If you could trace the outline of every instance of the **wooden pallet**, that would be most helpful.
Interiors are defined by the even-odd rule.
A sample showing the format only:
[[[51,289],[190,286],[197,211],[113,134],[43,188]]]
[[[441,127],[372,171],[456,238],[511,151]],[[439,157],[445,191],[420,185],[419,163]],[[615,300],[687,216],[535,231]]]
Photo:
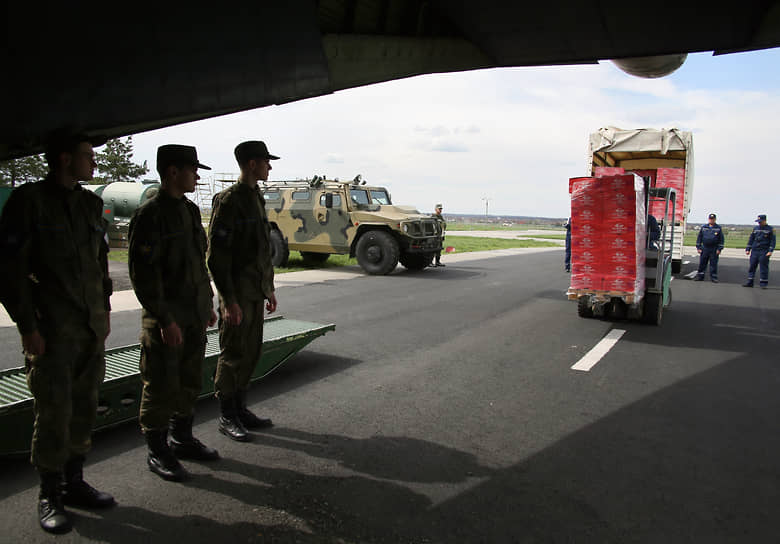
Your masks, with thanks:
[[[630,292],[607,290],[574,289],[573,289],[569,289],[566,293],[568,300],[576,300],[581,296],[588,295],[588,296],[592,295],[599,299],[607,300],[616,297],[620,298],[627,304],[632,304],[641,298],[634,293]]]

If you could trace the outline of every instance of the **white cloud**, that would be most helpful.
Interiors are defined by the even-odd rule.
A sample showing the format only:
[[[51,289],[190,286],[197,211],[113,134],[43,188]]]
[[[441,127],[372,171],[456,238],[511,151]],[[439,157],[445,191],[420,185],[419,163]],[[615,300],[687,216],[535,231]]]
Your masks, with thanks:
[[[196,144],[203,162],[218,172],[236,172],[232,148],[243,139],[261,139],[282,159],[273,163],[272,179],[308,178],[315,173],[348,180],[360,173],[370,183],[388,185],[396,202],[427,210],[441,200],[449,213],[484,213],[483,197],[491,197],[490,213],[509,215],[568,216],[567,178],[585,174],[587,134],[607,125],[629,128],[674,126],[695,132],[695,189],[690,220],[703,220],[711,209],[718,211],[720,221],[748,223],[758,211],[780,214],[780,193],[776,188],[773,160],[780,140],[773,125],[780,116],[780,96],[776,89],[755,90],[745,81],[744,90],[722,90],[678,86],[673,79],[645,80],[627,76],[608,63],[594,66],[519,68],[423,76],[344,91],[326,96],[136,135],[136,161],[148,160],[153,167],[156,147],[165,143]]]

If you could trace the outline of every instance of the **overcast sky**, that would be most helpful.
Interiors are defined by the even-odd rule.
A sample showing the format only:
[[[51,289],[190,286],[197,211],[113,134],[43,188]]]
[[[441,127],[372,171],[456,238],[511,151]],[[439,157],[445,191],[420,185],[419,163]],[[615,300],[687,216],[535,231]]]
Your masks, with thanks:
[[[568,178],[586,175],[587,136],[601,127],[640,128],[677,128],[693,132],[695,156],[694,194],[689,221],[704,222],[709,211],[717,212],[722,223],[750,223],[757,213],[767,213],[770,223],[780,224],[780,189],[776,164],[780,149],[780,49],[715,57],[710,54],[693,54],[675,74],[655,81],[628,76],[608,62],[586,66],[500,69],[423,76],[343,91],[329,95],[134,135],[136,163],[147,160],[153,175],[156,147],[168,143],[196,145],[201,161],[217,172],[238,172],[232,152],[237,142],[261,138],[280,159],[272,163],[271,179],[311,178],[314,174],[345,180],[360,174],[370,183],[389,187],[395,203],[412,205],[425,212],[441,201],[446,213],[485,213],[484,198],[488,198],[490,215],[525,215],[566,218],[569,214]]]

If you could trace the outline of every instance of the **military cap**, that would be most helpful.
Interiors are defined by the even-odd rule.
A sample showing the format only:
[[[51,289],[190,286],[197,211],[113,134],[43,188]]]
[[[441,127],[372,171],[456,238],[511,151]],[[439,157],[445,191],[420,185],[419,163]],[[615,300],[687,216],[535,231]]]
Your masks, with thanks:
[[[96,147],[106,143],[106,138],[103,136],[90,136],[84,132],[78,131],[71,127],[61,127],[51,132],[48,136],[45,143],[45,156],[50,165],[60,153],[72,153],[80,143],[87,142]]]
[[[157,153],[157,169],[162,170],[171,165],[186,164],[194,165],[201,169],[210,170],[212,168],[199,163],[196,148],[191,146],[176,144],[169,144],[158,147]]]
[[[280,157],[270,154],[265,143],[261,141],[246,141],[237,145],[234,151],[235,157],[240,164],[252,159],[263,159],[276,160],[280,158]]]
[[[435,207],[437,209],[443,209],[443,207],[441,203],[437,203]]]
[[[756,222],[765,221],[767,220],[767,216],[764,214],[760,214],[755,221]]]
[[[710,213],[708,217],[710,219],[716,219],[716,214],[714,213]]]

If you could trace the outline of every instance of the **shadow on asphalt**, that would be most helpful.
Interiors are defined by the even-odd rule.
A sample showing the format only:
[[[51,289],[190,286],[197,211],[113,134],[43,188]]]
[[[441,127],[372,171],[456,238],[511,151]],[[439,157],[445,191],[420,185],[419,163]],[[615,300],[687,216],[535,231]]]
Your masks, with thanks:
[[[355,472],[352,476],[320,476],[228,459],[203,467],[209,471],[184,484],[248,506],[237,514],[245,520],[250,509],[279,516],[278,524],[222,523],[203,513],[174,519],[139,508],[121,506],[98,517],[77,519],[77,532],[84,537],[115,542],[156,541],[366,542],[759,542],[774,541],[780,528],[776,512],[780,499],[780,435],[776,431],[776,415],[780,409],[780,370],[774,362],[744,355],[674,384],[573,433],[519,463],[504,469],[482,468],[473,455],[427,441],[403,437],[374,437],[363,440],[280,428],[258,437],[258,444],[285,448],[336,461]],[[454,484],[466,482],[452,498],[435,503],[407,482]],[[216,499],[214,517],[228,518]],[[242,475],[237,481],[223,477],[224,472]]]
[[[304,349],[260,382],[252,385],[247,394],[247,401],[250,406],[269,398],[281,395],[347,369],[362,362],[362,361]],[[98,432],[93,435],[93,448],[88,457],[89,463],[96,463],[145,445],[145,440],[139,429],[137,421],[130,421]],[[3,458],[0,467],[0,481],[4,482],[0,489],[0,500],[37,484],[37,477],[29,463],[29,455]],[[215,421],[219,416],[219,407],[215,398],[206,398],[198,401],[195,413],[195,425],[208,421]]]

